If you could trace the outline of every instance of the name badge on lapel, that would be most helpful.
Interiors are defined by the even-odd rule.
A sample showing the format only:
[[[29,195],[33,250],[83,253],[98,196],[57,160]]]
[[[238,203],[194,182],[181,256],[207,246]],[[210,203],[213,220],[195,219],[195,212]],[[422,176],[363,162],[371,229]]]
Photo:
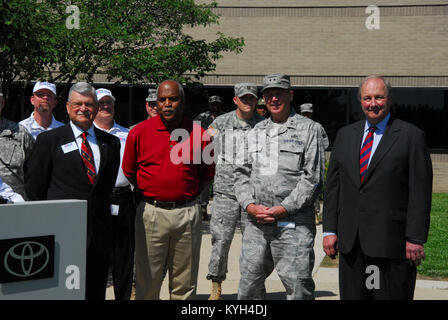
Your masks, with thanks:
[[[77,150],[78,150],[78,146],[77,146],[76,142],[71,142],[61,146],[62,149],[64,153],[65,154],[72,151]]]

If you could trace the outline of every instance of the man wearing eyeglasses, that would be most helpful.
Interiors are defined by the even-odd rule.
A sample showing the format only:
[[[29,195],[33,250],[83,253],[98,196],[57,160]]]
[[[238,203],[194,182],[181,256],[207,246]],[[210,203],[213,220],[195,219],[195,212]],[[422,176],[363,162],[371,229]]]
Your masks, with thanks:
[[[112,244],[110,197],[116,181],[120,160],[120,143],[119,139],[93,126],[93,122],[98,111],[98,102],[95,90],[89,83],[81,82],[72,86],[69,92],[69,97],[66,107],[70,122],[64,126],[39,134],[31,156],[25,168],[25,189],[31,200],[48,200],[71,199],[87,200],[87,237],[86,300],[105,300],[109,260]]]
[[[33,89],[33,94],[30,99],[33,106],[34,110],[29,117],[18,123],[26,128],[29,133],[36,139],[37,135],[42,132],[56,128],[64,125],[64,123],[57,121],[54,117],[52,113],[57,104],[56,87],[53,83],[45,82],[37,82]]]
[[[282,74],[274,74],[265,77],[262,94],[271,115],[270,119],[260,122],[249,133],[247,147],[244,154],[248,153],[248,161],[235,168],[235,194],[240,204],[248,213],[244,231],[240,263],[241,276],[238,293],[238,299],[245,300],[264,299],[266,294],[265,281],[271,272],[275,269],[285,287],[288,300],[314,300],[314,282],[312,278],[312,272],[314,264],[314,254],[313,247],[316,230],[313,205],[322,185],[323,173],[321,163],[324,157],[324,152],[321,142],[320,132],[314,122],[297,114],[291,106],[293,95],[290,85],[290,77]]]

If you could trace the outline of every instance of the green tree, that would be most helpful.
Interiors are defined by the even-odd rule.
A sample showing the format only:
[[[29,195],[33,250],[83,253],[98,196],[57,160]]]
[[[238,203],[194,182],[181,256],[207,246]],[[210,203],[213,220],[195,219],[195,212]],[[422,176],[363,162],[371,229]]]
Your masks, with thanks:
[[[22,0],[6,1],[2,0],[1,18],[2,30],[0,40],[1,79],[7,86],[12,80],[25,82],[37,79],[46,79],[50,81],[67,83],[66,90],[74,80],[92,81],[94,74],[99,73],[105,74],[108,80],[117,84],[125,81],[129,83],[159,82],[170,77],[183,82],[193,82],[216,68],[216,61],[221,58],[224,52],[240,53],[245,41],[241,38],[230,38],[219,32],[214,40],[193,39],[186,31],[187,28],[206,26],[218,23],[220,17],[212,12],[217,3],[207,4],[197,4],[192,0],[89,0],[55,1]]]

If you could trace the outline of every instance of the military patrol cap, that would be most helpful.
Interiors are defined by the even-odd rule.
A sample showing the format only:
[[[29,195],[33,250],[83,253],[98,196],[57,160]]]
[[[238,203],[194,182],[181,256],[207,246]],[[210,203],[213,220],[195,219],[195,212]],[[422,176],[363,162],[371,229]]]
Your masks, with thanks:
[[[241,97],[247,94],[250,94],[257,98],[257,90],[258,92],[256,85],[252,83],[237,83],[234,88],[235,96],[240,97]]]
[[[216,95],[209,97],[208,103],[218,103],[222,104],[222,101],[220,97]]]
[[[260,98],[257,103],[257,105],[264,106],[266,106],[265,100],[262,98]]]
[[[264,77],[262,92],[267,89],[270,88],[290,89],[290,77],[286,75],[282,74],[273,74]]]
[[[305,103],[301,105],[300,104],[300,109],[301,113],[305,112],[309,112],[312,113],[313,111],[313,105],[310,103]]]
[[[47,89],[54,93],[56,96],[56,88],[55,84],[47,82],[37,82],[34,87],[33,89],[33,93],[42,89]]]
[[[148,95],[146,99],[147,102],[150,102],[157,101],[157,90],[152,88],[149,88],[148,91]]]

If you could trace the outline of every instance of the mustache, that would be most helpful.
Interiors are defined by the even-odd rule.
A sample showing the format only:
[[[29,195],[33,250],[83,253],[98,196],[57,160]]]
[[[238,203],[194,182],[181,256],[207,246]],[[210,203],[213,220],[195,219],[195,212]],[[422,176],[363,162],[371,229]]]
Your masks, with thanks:
[[[79,111],[78,110],[77,115],[82,115],[88,118],[92,117],[91,116],[91,112],[87,110],[85,111]]]
[[[376,114],[378,114],[382,108],[380,106],[376,105],[374,106],[368,107],[368,110],[374,112]]]

